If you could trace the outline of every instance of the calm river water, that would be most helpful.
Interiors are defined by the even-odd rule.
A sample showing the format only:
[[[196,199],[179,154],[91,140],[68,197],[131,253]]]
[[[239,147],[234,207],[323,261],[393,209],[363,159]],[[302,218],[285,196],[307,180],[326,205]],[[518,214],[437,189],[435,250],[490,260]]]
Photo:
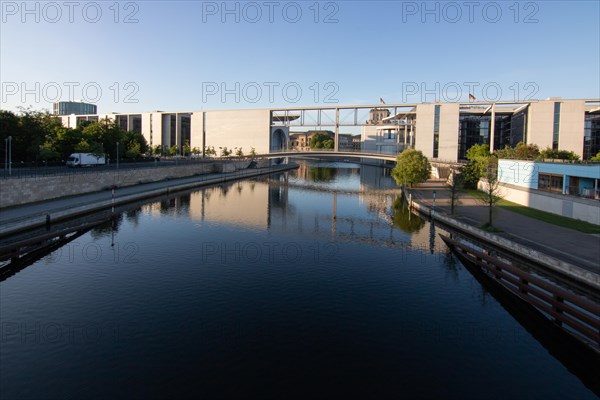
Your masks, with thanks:
[[[0,283],[0,398],[28,398],[282,398],[446,398],[467,399],[498,398],[581,399],[596,397],[509,314],[435,238],[440,231],[400,207],[387,170],[350,164],[302,163],[299,170],[197,190],[160,201],[150,201],[91,231]]]

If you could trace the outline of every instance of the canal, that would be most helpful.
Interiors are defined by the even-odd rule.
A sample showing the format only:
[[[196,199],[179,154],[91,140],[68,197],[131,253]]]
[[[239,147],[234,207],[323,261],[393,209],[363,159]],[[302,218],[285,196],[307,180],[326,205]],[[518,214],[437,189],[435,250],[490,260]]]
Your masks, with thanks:
[[[388,170],[358,164],[302,162],[297,170],[182,193],[131,208],[0,282],[0,395],[3,399],[24,398],[292,398],[484,398],[595,399],[595,395],[526,329],[452,256],[438,236],[440,229],[409,213],[399,200]]]

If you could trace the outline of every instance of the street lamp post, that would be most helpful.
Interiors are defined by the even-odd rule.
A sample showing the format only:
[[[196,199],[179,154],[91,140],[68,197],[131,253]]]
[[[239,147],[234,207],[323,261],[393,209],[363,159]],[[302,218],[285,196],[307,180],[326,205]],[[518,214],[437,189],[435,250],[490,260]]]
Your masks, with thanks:
[[[437,191],[433,190],[433,196],[432,213],[432,218],[433,218],[435,210],[435,206],[436,192]]]
[[[4,167],[5,173],[6,174],[8,170],[8,138],[5,138],[5,163]]]
[[[117,167],[115,168],[119,169],[119,143],[117,140],[116,144],[117,148]]]

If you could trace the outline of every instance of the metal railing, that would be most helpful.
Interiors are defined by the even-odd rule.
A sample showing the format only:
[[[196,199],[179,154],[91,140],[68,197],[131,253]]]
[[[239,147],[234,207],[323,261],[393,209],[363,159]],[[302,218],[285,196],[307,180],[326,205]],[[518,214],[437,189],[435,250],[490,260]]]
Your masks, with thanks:
[[[600,348],[600,305],[564,289],[548,281],[528,273],[497,258],[452,239],[443,235],[442,239],[474,264],[482,268],[487,274],[495,279],[513,294],[530,304],[547,316],[557,325],[588,343],[593,344],[596,348]]]

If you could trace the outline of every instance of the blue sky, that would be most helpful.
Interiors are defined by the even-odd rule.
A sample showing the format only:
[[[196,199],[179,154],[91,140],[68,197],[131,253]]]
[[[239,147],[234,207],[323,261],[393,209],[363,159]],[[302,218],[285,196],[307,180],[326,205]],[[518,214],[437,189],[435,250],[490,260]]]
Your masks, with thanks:
[[[97,103],[100,113],[117,112],[291,107],[336,104],[376,104],[381,97],[388,103],[435,101],[467,101],[470,92],[479,100],[541,99],[552,96],[567,98],[600,98],[600,1],[405,2],[401,1],[303,1],[211,2],[193,1],[75,2],[71,7],[62,2],[33,2],[3,1],[0,47],[0,79],[2,83],[2,109],[17,110],[18,106],[50,110],[52,100],[85,100]]]

